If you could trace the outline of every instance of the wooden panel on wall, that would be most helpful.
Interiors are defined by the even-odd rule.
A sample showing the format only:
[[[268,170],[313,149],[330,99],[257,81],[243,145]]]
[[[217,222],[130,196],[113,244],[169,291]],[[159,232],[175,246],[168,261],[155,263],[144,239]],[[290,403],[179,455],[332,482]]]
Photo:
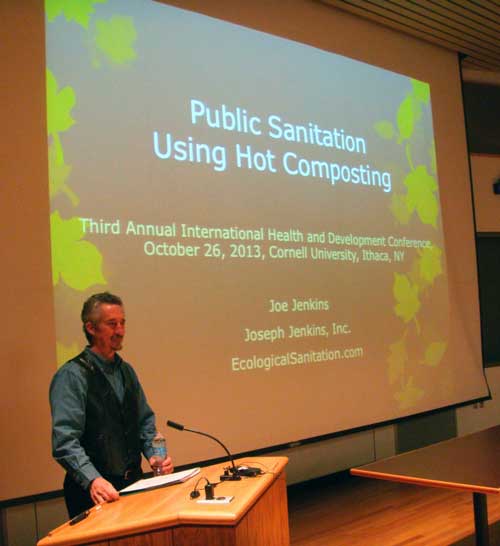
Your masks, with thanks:
[[[5,541],[7,546],[30,546],[36,543],[37,538],[36,525],[34,506],[30,505],[22,505],[11,507],[7,510],[3,511],[2,519],[4,519],[5,530]]]
[[[0,1],[0,11],[2,55],[0,61],[4,84],[0,86],[0,103],[2,107],[2,158],[0,162],[0,214],[2,221],[0,232],[0,282],[3,288],[2,306],[5,311],[0,348],[0,394],[3,410],[0,414],[0,426],[3,438],[8,438],[9,448],[0,450],[0,500],[12,499],[50,491],[62,486],[62,469],[52,460],[50,440],[51,435],[48,387],[56,366],[49,232],[49,213],[44,60],[44,20],[43,3],[38,0],[24,0],[20,2]],[[30,448],[26,449],[26,433],[29,437]]]

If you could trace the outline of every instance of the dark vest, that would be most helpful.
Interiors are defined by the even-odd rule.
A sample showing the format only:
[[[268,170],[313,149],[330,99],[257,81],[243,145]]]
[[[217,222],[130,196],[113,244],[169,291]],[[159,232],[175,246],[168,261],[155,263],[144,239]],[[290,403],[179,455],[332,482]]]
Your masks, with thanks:
[[[124,383],[124,402],[120,402],[113,388],[102,371],[87,358],[86,354],[83,352],[74,359],[84,368],[87,378],[87,396],[85,429],[80,442],[91,461],[103,477],[112,476],[123,476],[126,470],[132,469],[140,472],[141,454],[141,447],[138,417],[138,400],[137,391],[129,365],[122,361],[120,367]]]

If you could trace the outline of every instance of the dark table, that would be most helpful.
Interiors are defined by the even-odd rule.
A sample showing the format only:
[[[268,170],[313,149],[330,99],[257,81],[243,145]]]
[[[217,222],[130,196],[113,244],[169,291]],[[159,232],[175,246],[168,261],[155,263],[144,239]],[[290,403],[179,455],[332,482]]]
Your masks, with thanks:
[[[353,475],[432,487],[441,487],[469,491],[473,494],[476,546],[489,546],[489,538],[486,494],[500,494],[500,425],[488,429],[461,437],[455,438],[356,468],[350,469]]]

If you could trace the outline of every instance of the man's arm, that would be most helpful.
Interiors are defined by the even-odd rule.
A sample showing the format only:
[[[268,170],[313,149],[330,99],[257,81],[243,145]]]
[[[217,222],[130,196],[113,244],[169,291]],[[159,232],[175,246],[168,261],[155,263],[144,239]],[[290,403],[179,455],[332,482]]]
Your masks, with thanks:
[[[52,381],[49,393],[52,417],[52,450],[53,456],[82,488],[87,489],[93,480],[101,476],[90,460],[80,443],[80,439],[83,434],[85,425],[85,415],[87,388],[84,372],[77,364],[69,364],[64,366],[57,372]]]
[[[152,447],[152,441],[156,433],[155,415],[148,403],[145,394],[134,369],[130,367],[132,373],[136,384],[137,396],[139,433],[142,452],[147,459],[151,457],[153,452]]]
[[[100,504],[104,502],[111,502],[119,499],[119,493],[110,482],[101,477],[96,477],[91,483],[89,490],[90,495],[94,504]]]
[[[143,453],[151,465],[151,458],[153,454],[152,441],[156,433],[156,429],[155,416],[147,401],[145,394],[134,370],[134,376],[137,381],[138,397],[139,425],[141,445]],[[163,462],[161,468],[161,474],[168,474],[173,472],[174,467],[171,459],[167,453],[167,458]]]

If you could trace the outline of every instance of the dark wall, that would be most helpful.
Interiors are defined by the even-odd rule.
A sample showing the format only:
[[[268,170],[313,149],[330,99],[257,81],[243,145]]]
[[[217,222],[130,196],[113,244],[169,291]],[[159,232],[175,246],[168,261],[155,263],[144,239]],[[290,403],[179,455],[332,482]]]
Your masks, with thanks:
[[[470,153],[500,155],[500,86],[466,82],[463,89],[465,114],[467,126],[467,134],[469,150]]]
[[[484,363],[486,367],[500,364],[500,233],[493,234],[478,234],[477,241],[478,268],[479,282],[482,339]],[[482,84],[478,83],[464,83],[464,104],[467,127],[468,144],[470,153],[500,155],[500,86]]]

